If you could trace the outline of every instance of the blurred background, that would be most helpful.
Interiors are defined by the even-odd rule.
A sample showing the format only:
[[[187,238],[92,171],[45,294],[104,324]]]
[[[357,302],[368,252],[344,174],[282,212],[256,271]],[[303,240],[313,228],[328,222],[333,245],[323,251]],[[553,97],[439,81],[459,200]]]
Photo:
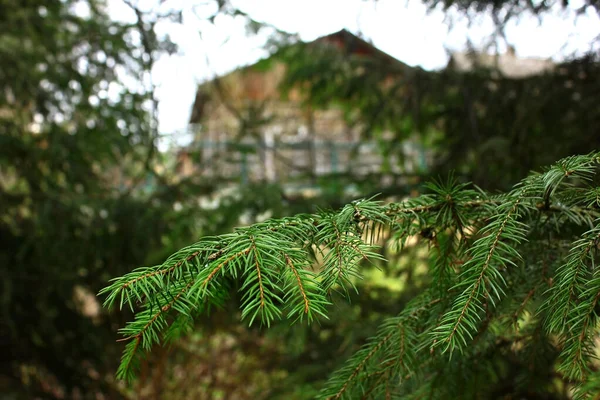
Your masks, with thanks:
[[[357,198],[378,195],[381,200],[397,200],[419,193],[423,181],[455,171],[455,176],[491,191],[507,189],[530,171],[568,155],[600,149],[600,2],[593,0],[377,0],[280,1],[269,0],[0,0],[0,355],[0,398],[14,399],[307,399],[316,393],[329,375],[373,334],[382,318],[397,313],[423,284],[422,274],[427,254],[410,248],[400,253],[383,246],[389,262],[382,269],[368,268],[351,303],[335,298],[331,319],[309,327],[285,322],[268,330],[241,325],[235,297],[227,308],[198,320],[196,330],[169,348],[157,348],[145,359],[138,379],[129,386],[113,378],[122,350],[116,330],[132,317],[126,311],[104,310],[96,294],[110,279],[143,265],[160,264],[169,254],[196,239],[269,218],[339,206]]]

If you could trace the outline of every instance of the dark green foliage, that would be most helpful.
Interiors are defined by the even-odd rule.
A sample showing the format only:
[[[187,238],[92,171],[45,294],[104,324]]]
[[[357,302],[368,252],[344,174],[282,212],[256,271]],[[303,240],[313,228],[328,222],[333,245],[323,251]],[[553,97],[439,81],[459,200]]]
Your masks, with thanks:
[[[111,338],[108,322],[82,316],[73,294],[77,287],[95,293],[98,283],[117,273],[125,272],[124,267],[132,262],[143,262],[149,251],[159,245],[162,228],[170,224],[134,198],[121,196],[108,188],[116,186],[112,179],[136,165],[132,162],[138,157],[132,149],[134,143],[148,144],[146,113],[142,106],[143,96],[122,86],[117,99],[106,96],[109,85],[118,85],[117,68],[126,64],[133,73],[139,71],[139,64],[130,56],[134,48],[124,39],[129,27],[111,22],[104,12],[104,2],[89,1],[89,17],[73,12],[74,1],[21,1],[1,0],[0,5],[0,255],[1,328],[2,376],[14,387],[29,381],[31,398],[35,396],[39,377],[49,375],[66,388],[84,385],[92,392],[98,389],[110,393],[115,391],[108,383],[88,376],[89,369],[102,368],[110,363],[111,351],[104,346]],[[144,241],[130,233],[138,228],[148,233]]]
[[[138,351],[160,341],[173,317],[191,317],[210,303],[219,303],[235,286],[242,294],[241,311],[247,321],[270,325],[278,318],[314,320],[327,317],[332,290],[344,292],[358,281],[364,260],[381,259],[375,251],[382,232],[391,233],[400,246],[410,246],[408,237],[421,236],[431,255],[428,284],[396,317],[386,319],[377,332],[345,365],[331,376],[318,398],[457,398],[496,398],[511,393],[523,396],[551,396],[565,399],[567,388],[575,388],[577,396],[586,399],[595,383],[598,366],[594,359],[600,279],[597,266],[600,235],[598,202],[591,200],[597,192],[600,152],[563,159],[541,173],[533,173],[505,194],[491,196],[452,180],[427,185],[432,193],[400,203],[383,204],[369,200],[355,201],[335,213],[325,212],[279,220],[270,220],[220,236],[204,239],[176,253],[160,266],[138,269],[116,280],[101,292],[107,294],[106,305],[140,303],[143,308],[122,332],[130,342],[125,349],[119,377],[130,378]]]
[[[183,182],[176,185],[165,176],[158,176],[154,169],[160,155],[154,151],[154,125],[146,109],[151,93],[124,84],[148,74],[141,48],[130,39],[137,34],[137,26],[111,21],[107,14],[105,1],[43,0],[36,1],[0,0],[0,338],[0,392],[8,395],[21,393],[24,398],[72,398],[78,393],[84,398],[95,398],[100,394],[120,399],[122,390],[111,377],[120,348],[114,341],[114,330],[122,323],[120,315],[102,313],[94,295],[110,277],[123,274],[133,265],[156,262],[182,245],[182,241],[204,229],[214,232],[230,229],[246,208],[261,210],[274,204],[261,197],[273,189],[255,190],[260,196],[242,192],[243,199],[223,198],[221,212],[205,213],[198,209],[197,196],[213,191],[215,186],[209,182]],[[149,50],[158,56],[162,42],[158,39]],[[82,293],[89,310],[81,304]]]

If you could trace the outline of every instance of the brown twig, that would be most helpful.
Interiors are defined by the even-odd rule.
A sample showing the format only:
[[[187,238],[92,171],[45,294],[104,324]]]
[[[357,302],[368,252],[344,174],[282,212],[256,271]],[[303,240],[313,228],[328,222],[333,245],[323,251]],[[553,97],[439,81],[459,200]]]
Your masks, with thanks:
[[[287,254],[284,254],[286,260],[286,264],[289,266],[296,278],[298,285],[300,291],[303,298],[304,304],[304,313],[308,315],[309,307],[309,302],[300,277],[298,272],[294,266],[291,260]]]

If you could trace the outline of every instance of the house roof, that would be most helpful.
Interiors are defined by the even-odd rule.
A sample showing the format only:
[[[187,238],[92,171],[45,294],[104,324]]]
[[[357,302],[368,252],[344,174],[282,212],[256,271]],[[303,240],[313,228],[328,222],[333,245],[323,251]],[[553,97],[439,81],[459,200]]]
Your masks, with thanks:
[[[399,60],[385,52],[379,49],[369,42],[352,33],[345,29],[318,38],[310,43],[323,43],[323,42],[335,44],[339,48],[345,50],[348,54],[365,55],[371,56],[394,63],[398,63],[407,66]]]
[[[361,38],[345,29],[320,37],[310,42],[302,43],[310,46],[314,44],[320,45],[323,44],[333,45],[341,51],[349,55],[362,55],[368,57],[372,57],[386,64],[393,64],[405,68],[410,69],[413,68],[395,58],[387,53],[377,48],[371,43]],[[190,123],[197,123],[201,119],[203,112],[203,106],[207,100],[200,89],[208,83],[215,82],[220,79],[235,72],[252,70],[258,64],[266,60],[261,60],[259,62],[239,68],[232,72],[208,82],[201,84],[197,93],[190,118]],[[267,60],[275,55],[275,53],[267,58]],[[297,44],[292,44],[288,46],[293,46]]]

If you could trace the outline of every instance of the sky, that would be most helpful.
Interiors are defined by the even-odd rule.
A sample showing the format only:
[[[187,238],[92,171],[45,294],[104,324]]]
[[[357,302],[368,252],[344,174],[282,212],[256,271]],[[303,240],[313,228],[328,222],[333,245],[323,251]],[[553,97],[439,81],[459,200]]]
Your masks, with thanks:
[[[298,34],[301,40],[309,41],[344,28],[370,41],[377,47],[407,64],[428,69],[440,69],[446,65],[449,51],[464,50],[469,39],[476,48],[481,48],[495,28],[490,17],[482,17],[470,25],[455,12],[451,12],[452,28],[447,15],[440,10],[429,11],[419,0],[379,0],[375,2],[366,0],[232,0],[233,4],[256,20],[267,23],[287,32]],[[164,23],[157,26],[157,34],[167,34],[180,47],[177,55],[160,57],[152,73],[159,101],[159,128],[162,133],[182,132],[186,128],[198,83],[217,75],[221,75],[240,66],[250,64],[268,55],[263,47],[270,34],[268,29],[257,35],[247,36],[245,18],[220,17],[212,24],[202,20],[213,12],[212,5],[201,7],[199,3],[215,3],[195,0],[162,0],[160,7],[184,10],[182,24]],[[591,41],[600,35],[600,17],[590,6],[584,15],[576,17],[574,10],[584,1],[574,0],[568,10],[557,9],[546,15],[541,22],[532,15],[524,15],[506,27],[506,38],[520,57],[552,58],[557,61],[589,50]],[[109,0],[109,12],[112,18],[129,21],[135,18],[133,12],[120,0]],[[140,7],[156,7],[157,0],[137,0]]]

